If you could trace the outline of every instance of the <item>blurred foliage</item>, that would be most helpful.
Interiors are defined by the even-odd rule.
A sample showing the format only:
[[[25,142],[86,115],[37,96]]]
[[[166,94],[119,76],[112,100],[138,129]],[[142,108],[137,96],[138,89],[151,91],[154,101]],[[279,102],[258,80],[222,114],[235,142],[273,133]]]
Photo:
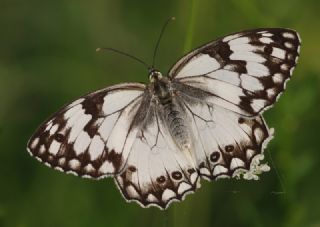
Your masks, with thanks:
[[[0,226],[34,227],[39,226],[228,226],[320,226],[320,183],[318,174],[320,170],[319,132],[320,124],[320,66],[319,62],[320,50],[319,10],[320,1],[285,0],[281,1],[235,0],[224,1],[220,0],[163,1],[97,0],[92,1],[74,0],[0,0],[0,167]],[[218,37],[248,28],[269,27],[288,27],[298,30],[303,40],[301,57],[292,80],[288,83],[287,90],[275,107],[264,114],[269,125],[276,128],[275,137],[268,147],[266,157],[270,163],[273,159],[272,171],[263,175],[260,181],[223,180],[216,182],[202,182],[202,187],[194,194],[189,196],[181,203],[174,203],[167,211],[161,211],[156,208],[143,209],[134,203],[126,203],[111,179],[96,181],[82,179],[52,170],[30,158],[25,149],[27,140],[42,121],[66,103],[88,92],[116,83],[131,81],[148,81],[147,71],[134,61],[112,53],[96,53],[95,48],[103,46],[109,46],[129,52],[150,62],[154,45],[164,21],[173,14],[177,19],[168,28],[162,41],[156,65],[164,74],[180,56],[193,48]]]

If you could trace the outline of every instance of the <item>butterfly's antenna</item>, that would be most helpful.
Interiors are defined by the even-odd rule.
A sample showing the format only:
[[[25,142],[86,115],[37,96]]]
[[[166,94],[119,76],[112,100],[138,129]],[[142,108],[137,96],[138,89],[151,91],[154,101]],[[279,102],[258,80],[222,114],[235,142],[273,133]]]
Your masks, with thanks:
[[[157,41],[153,55],[152,69],[153,68],[154,68],[156,56],[157,54],[159,45],[162,37],[165,30],[165,29],[169,23],[171,21],[175,20],[175,17],[170,17],[170,19],[169,17],[163,26],[158,39]]]
[[[113,48],[105,47],[103,48],[97,48],[96,50],[97,52],[104,51],[112,51],[119,54],[123,55],[135,60],[140,63],[147,67],[148,71],[149,70],[152,68],[149,65],[142,60],[132,55],[121,51]]]

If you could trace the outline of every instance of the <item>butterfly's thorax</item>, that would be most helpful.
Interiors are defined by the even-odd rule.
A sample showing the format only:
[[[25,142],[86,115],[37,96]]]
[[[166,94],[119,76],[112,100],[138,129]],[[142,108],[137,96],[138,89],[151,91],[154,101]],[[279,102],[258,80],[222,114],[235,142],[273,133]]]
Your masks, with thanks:
[[[163,77],[158,71],[157,73],[159,74],[151,79],[151,89],[156,100],[161,107],[161,111],[162,117],[166,124],[171,135],[175,142],[182,150],[189,149],[191,145],[190,133],[187,125],[185,113],[182,107],[175,98],[174,93],[171,87],[171,82],[167,77]]]
[[[170,90],[170,83],[167,78],[162,78],[160,79],[156,79],[154,83],[153,84],[153,88],[154,94],[157,98],[158,100],[161,104],[165,104],[171,100],[172,96]]]

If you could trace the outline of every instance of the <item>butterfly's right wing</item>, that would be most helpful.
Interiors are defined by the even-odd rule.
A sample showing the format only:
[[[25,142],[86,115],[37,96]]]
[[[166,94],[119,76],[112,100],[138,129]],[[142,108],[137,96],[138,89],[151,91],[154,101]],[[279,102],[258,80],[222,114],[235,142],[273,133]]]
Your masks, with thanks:
[[[126,162],[132,144],[135,139],[139,123],[143,117],[143,112],[149,107],[149,99],[144,84],[136,83],[127,83],[113,86],[91,93],[75,101],[63,108],[42,124],[28,142],[27,148],[30,154],[43,163],[51,167],[61,171],[85,177],[98,178],[110,175],[114,175],[121,172]]]
[[[298,33],[291,29],[275,28],[263,28],[240,32],[218,39],[198,48],[181,58],[172,68],[169,73],[169,77],[173,80],[188,85],[193,88],[197,88],[209,95],[208,100],[214,104],[245,116],[256,116],[268,107],[272,106],[282,92],[285,88],[285,84],[290,78],[297,62],[300,49],[300,39]]]

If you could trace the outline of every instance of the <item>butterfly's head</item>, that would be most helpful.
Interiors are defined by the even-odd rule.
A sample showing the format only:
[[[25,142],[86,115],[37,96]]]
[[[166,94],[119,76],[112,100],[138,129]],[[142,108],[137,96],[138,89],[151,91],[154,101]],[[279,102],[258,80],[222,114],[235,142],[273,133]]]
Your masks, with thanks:
[[[150,70],[149,76],[150,82],[149,87],[152,94],[154,94],[154,96],[160,99],[165,99],[169,98],[170,94],[169,87],[169,81],[167,77],[163,76],[162,75],[159,71],[155,70]]]
[[[153,83],[162,79],[163,76],[162,75],[158,70],[153,69],[149,71],[149,79],[151,83]]]

